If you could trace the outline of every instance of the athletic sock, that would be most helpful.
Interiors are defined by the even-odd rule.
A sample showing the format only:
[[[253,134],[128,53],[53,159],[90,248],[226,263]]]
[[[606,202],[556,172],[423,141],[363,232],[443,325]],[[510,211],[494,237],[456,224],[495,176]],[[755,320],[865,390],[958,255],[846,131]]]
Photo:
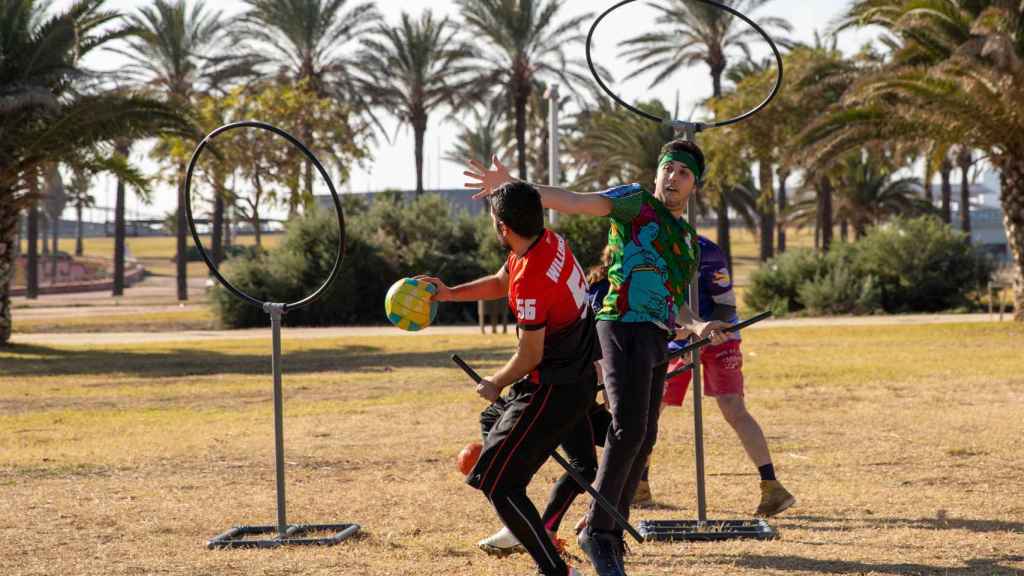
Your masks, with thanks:
[[[763,466],[758,467],[758,471],[760,475],[762,481],[775,481],[776,479],[774,468],[772,462]]]

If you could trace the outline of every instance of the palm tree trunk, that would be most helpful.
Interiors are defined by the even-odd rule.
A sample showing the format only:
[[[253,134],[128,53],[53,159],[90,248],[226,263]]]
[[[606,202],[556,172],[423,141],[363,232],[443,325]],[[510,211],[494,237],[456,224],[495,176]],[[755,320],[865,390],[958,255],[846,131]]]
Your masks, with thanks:
[[[84,254],[83,235],[83,206],[80,202],[76,207],[76,235],[75,256],[80,257]]]
[[[940,173],[942,181],[941,195],[942,195],[941,215],[944,222],[948,224],[952,223],[951,206],[952,189],[951,180],[952,165],[945,159],[940,168]]]
[[[728,204],[724,197],[721,197],[716,207],[717,215],[717,242],[724,255],[730,275],[732,277],[733,263],[731,252],[730,223],[728,217]]]
[[[50,233],[49,218],[45,213],[40,213],[41,219],[42,236],[41,240],[42,248],[42,254],[44,257],[50,255],[50,238],[49,231]]]
[[[215,265],[219,266],[224,259],[225,250],[224,249],[223,234],[225,205],[223,189],[223,183],[219,181],[215,189],[214,207],[212,220],[211,241],[211,257]]]
[[[179,301],[188,301],[187,267],[186,242],[188,226],[185,210],[185,200],[184,179],[185,167],[184,162],[179,162],[178,171],[178,203],[176,225],[176,232],[177,240],[176,244],[177,266],[177,296]]]
[[[962,174],[961,183],[960,216],[961,230],[966,234],[970,235],[971,231],[970,198],[969,169],[970,163],[970,156],[967,156],[968,164],[961,164]]]
[[[413,127],[415,144],[414,148],[415,158],[416,180],[416,196],[418,197],[423,194],[424,190],[423,180],[424,146],[425,134],[427,127],[427,119],[425,115],[416,114],[412,121]]]
[[[18,238],[19,218],[20,211],[14,202],[6,201],[0,204],[0,346],[6,345],[10,340],[12,333],[12,322],[10,292],[15,270]],[[0,198],[11,198],[14,193],[10,190],[0,191]]]
[[[827,253],[830,249],[833,239],[833,207],[832,198],[833,190],[831,182],[827,176],[822,176],[819,182],[819,193],[818,220],[821,233],[821,247],[822,251]]]
[[[931,164],[929,160],[925,160],[924,181],[924,188],[925,198],[929,205],[934,205],[933,182],[934,172]]]
[[[778,197],[778,213],[777,236],[777,251],[780,255],[786,251],[786,220],[785,216],[787,208],[787,180],[789,175],[788,171],[779,169],[778,174],[779,186]]]
[[[254,207],[252,211],[252,216],[251,223],[253,227],[254,231],[254,242],[257,247],[262,247],[261,225],[261,221],[260,216],[258,209]]]
[[[759,167],[759,176],[760,196],[758,203],[760,218],[760,259],[763,263],[773,257],[774,251],[775,216],[774,211],[775,206],[773,178],[773,172],[771,162],[763,158],[758,161]]]
[[[840,225],[840,231],[841,239],[843,243],[848,243],[849,239],[849,219],[845,218],[841,218]]]
[[[59,245],[60,223],[60,217],[58,214],[57,217],[53,219],[52,244],[51,257],[51,284],[56,284],[58,279],[58,259]]]
[[[526,127],[527,105],[529,93],[528,88],[517,90],[515,94],[515,131],[519,178],[525,182],[528,176],[527,169],[526,136]]]
[[[29,209],[27,228],[27,245],[28,243],[26,274],[26,299],[37,299],[39,290],[39,279],[38,274],[39,264],[38,260],[39,220],[39,209],[34,200]],[[35,193],[34,178],[31,178],[29,183]]]
[[[1024,154],[1012,156],[1000,163],[1002,182],[1002,189],[1001,200],[1004,213],[1004,221],[1012,264],[1014,304],[1015,308],[1014,319],[1018,322],[1024,322]]]
[[[126,232],[125,206],[126,202],[126,186],[124,180],[118,179],[116,189],[115,201],[114,254],[114,272],[112,296],[123,296],[125,285]],[[117,153],[127,156],[127,151],[120,147]]]

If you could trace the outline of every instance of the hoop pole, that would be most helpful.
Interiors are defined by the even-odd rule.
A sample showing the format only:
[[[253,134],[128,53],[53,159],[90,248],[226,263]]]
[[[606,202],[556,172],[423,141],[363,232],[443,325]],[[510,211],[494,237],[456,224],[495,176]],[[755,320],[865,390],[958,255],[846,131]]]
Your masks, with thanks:
[[[278,532],[281,539],[286,538],[288,530],[286,515],[285,474],[283,424],[282,374],[281,365],[281,320],[285,305],[266,303],[263,308],[270,314],[272,331],[272,360],[273,382],[275,445],[275,460]]]
[[[693,391],[694,413],[695,469],[696,476],[698,520],[704,523],[707,519],[703,431],[702,402],[702,384],[701,347],[695,347],[691,352],[692,375],[691,386]],[[699,314],[700,307],[699,292],[699,274],[700,264],[698,260],[697,269],[690,280],[689,303],[690,308],[695,314]],[[697,125],[686,123],[676,128],[678,136],[683,136],[688,140],[696,144]],[[696,231],[697,206],[696,193],[690,195],[687,208],[687,219]]]

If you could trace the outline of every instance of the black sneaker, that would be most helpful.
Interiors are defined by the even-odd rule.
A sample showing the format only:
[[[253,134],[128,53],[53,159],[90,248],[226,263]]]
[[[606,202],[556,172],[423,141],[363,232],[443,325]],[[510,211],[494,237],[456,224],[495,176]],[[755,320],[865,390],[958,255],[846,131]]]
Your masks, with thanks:
[[[606,532],[593,532],[589,529],[585,529],[579,535],[577,540],[580,547],[590,560],[596,571],[597,576],[626,576],[621,556],[619,552],[619,539],[615,534]]]

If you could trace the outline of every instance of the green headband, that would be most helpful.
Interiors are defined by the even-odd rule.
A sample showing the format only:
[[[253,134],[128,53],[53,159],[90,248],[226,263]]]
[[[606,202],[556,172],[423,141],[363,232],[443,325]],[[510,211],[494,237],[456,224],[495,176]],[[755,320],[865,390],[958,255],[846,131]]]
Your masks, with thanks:
[[[702,176],[702,172],[699,164],[697,160],[690,152],[683,150],[672,150],[660,158],[658,169],[663,168],[665,164],[675,161],[680,162],[687,166],[694,175],[696,180],[700,180]]]

